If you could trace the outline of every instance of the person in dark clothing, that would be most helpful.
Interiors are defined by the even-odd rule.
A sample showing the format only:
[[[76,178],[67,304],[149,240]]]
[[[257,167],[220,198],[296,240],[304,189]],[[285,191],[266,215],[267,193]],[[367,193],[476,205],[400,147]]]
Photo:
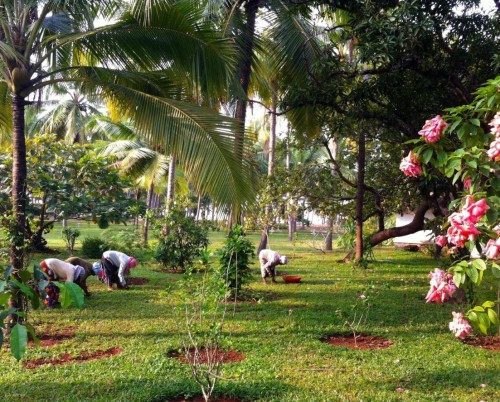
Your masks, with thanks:
[[[92,275],[98,275],[100,271],[100,268],[96,266],[95,269],[93,264],[88,261],[78,257],[71,257],[65,260],[65,261],[77,267],[82,267],[83,271],[79,269],[75,275],[74,283],[78,284],[83,290],[86,296],[88,297],[92,296],[88,290],[86,282],[87,278]]]

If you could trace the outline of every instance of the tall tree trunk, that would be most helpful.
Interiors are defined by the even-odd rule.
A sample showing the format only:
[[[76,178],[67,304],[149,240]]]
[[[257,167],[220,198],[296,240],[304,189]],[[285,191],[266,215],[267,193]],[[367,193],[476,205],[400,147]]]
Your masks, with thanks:
[[[289,203],[288,208],[289,209],[288,216],[288,237],[289,241],[293,241],[294,239],[294,234],[296,231],[296,220],[293,214],[290,210],[291,209],[291,205]],[[290,142],[290,128],[289,128],[287,133],[286,144],[286,169],[288,173],[290,170],[291,163]]]
[[[170,160],[168,175],[167,195],[166,198],[166,208],[165,210],[167,216],[169,212],[174,199],[175,183],[176,156],[172,153]],[[170,227],[166,226],[163,231],[166,237],[170,234]]]
[[[356,214],[355,218],[356,224],[356,241],[355,260],[358,261],[362,259],[363,255],[363,211],[364,191],[365,167],[366,151],[365,136],[364,132],[360,132],[358,138],[358,168],[357,183],[356,206]]]
[[[328,230],[327,235],[325,239],[325,250],[328,251],[332,251],[333,249],[333,217],[329,216],[328,219]]]
[[[13,156],[12,199],[13,217],[15,224],[15,233],[13,233],[13,240],[10,244],[10,263],[15,268],[14,275],[17,280],[21,280],[19,272],[24,266],[25,249],[24,238],[26,219],[26,192],[27,170],[26,153],[25,130],[25,99],[15,93],[12,98],[13,126]],[[22,293],[19,290],[14,292],[12,296],[9,300],[9,307],[22,311],[25,311],[26,301]],[[10,315],[8,319],[8,327],[11,328],[18,322],[24,321],[24,318],[14,315]]]
[[[136,231],[139,227],[139,214],[137,210],[137,212],[134,220],[134,224]],[[136,205],[138,205],[138,201],[140,200],[141,194],[141,190],[138,188],[135,195]]]
[[[239,128],[235,134],[235,153],[238,161],[243,161],[243,154],[245,138],[245,126],[247,103],[247,98],[250,81],[253,54],[254,50],[255,24],[257,11],[259,6],[260,0],[250,0],[245,3],[246,24],[242,36],[243,49],[238,71],[238,77],[245,97],[237,99],[236,109],[234,117],[239,121]],[[240,213],[241,205],[234,205],[231,214],[229,221],[230,227],[235,223],[240,223],[241,214]]]
[[[271,117],[270,134],[268,152],[268,176],[272,175],[274,171],[275,155],[276,141],[277,119],[276,113],[277,111],[278,93],[278,89],[276,84],[274,81],[271,83],[272,87],[271,110]],[[260,243],[258,249],[258,254],[263,249],[267,248],[267,244],[269,232],[270,228],[267,222],[262,231]],[[270,214],[271,207],[267,204],[265,207],[265,215],[267,219]]]
[[[143,245],[146,246],[148,245],[149,231],[149,218],[150,212],[152,209],[153,200],[154,196],[154,183],[153,180],[150,184],[147,195],[146,206],[147,204],[146,213],[144,219],[143,225],[142,240]]]
[[[202,200],[202,196],[200,192],[198,195],[197,205],[197,209],[196,212],[195,221],[198,221],[200,217],[201,205]]]

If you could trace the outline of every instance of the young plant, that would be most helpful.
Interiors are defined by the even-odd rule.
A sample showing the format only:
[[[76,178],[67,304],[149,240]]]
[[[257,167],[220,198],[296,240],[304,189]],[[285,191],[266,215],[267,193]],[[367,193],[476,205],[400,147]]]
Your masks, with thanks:
[[[76,240],[80,235],[80,231],[77,229],[69,226],[62,228],[62,236],[65,242],[70,256],[74,255],[73,254]]]
[[[344,320],[344,326],[348,328],[352,333],[356,348],[357,346],[357,341],[361,335],[359,328],[365,324],[368,318],[368,314],[370,309],[372,305],[371,301],[371,297],[369,294],[369,288],[364,291],[361,294],[356,300],[355,304],[352,307],[352,311],[350,314],[346,314],[343,311],[337,310],[337,314]]]
[[[236,225],[233,230],[229,233],[223,246],[218,252],[219,256],[220,272],[224,274],[227,286],[231,291],[233,295],[237,294],[241,290],[242,286],[248,282],[252,275],[250,266],[251,260],[255,255],[254,251],[254,247],[252,243],[245,235],[242,226]]]

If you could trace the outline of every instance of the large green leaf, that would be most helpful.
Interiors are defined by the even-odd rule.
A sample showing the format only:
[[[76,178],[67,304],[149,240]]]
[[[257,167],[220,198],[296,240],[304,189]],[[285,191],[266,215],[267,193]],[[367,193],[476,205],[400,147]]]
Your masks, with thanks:
[[[78,308],[82,308],[84,305],[84,293],[80,286],[72,282],[65,282],[66,296],[67,297],[68,297],[72,304],[73,304]]]
[[[28,338],[27,336],[27,332],[26,328],[22,325],[18,323],[11,329],[10,338],[10,343],[11,351],[14,357],[19,361],[24,355],[26,350]]]

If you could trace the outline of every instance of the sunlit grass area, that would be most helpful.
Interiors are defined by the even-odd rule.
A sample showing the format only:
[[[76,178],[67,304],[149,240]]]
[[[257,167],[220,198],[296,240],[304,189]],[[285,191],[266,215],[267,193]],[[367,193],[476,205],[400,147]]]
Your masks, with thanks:
[[[224,364],[216,394],[252,401],[491,401],[500,400],[500,354],[466,345],[454,338],[447,328],[452,311],[461,308],[458,304],[433,305],[423,303],[428,287],[427,274],[437,266],[437,262],[420,252],[398,251],[389,246],[375,250],[375,259],[366,270],[339,263],[346,251],[322,252],[313,235],[303,232],[291,243],[285,233],[271,233],[269,246],[290,258],[288,265],[278,270],[303,277],[300,284],[286,284],[278,277],[277,284],[265,286],[261,283],[257,263],[248,291],[256,295],[255,300],[238,303],[230,309],[225,328],[233,348],[246,356],[241,362]],[[74,327],[76,336],[52,347],[30,347],[24,359],[51,358],[67,353],[73,356],[118,347],[122,349],[122,353],[102,359],[64,365],[45,365],[30,370],[14,359],[4,347],[1,352],[0,401],[81,401],[86,400],[115,401],[167,401],[177,397],[199,395],[200,390],[192,378],[189,366],[169,356],[169,351],[179,349],[186,335],[183,302],[174,290],[183,275],[155,272],[160,267],[151,260],[142,259],[132,273],[132,277],[148,278],[149,282],[126,291],[109,292],[94,276],[88,280],[92,296],[81,311],[75,308],[34,311],[32,319],[39,333]],[[321,338],[330,334],[350,331],[344,322],[352,320],[362,294],[368,297],[370,307],[356,312],[365,314],[358,331],[392,340],[391,348],[375,350],[354,350],[322,343]],[[132,226],[113,226],[104,232],[93,225],[81,224],[81,237],[103,235],[108,238],[120,230],[134,231]],[[57,257],[63,259],[68,255],[57,227],[48,237],[50,247],[62,251]],[[221,247],[225,233],[211,232],[211,250]],[[250,238],[257,246],[260,234],[249,234]],[[34,261],[47,256],[36,255]]]

